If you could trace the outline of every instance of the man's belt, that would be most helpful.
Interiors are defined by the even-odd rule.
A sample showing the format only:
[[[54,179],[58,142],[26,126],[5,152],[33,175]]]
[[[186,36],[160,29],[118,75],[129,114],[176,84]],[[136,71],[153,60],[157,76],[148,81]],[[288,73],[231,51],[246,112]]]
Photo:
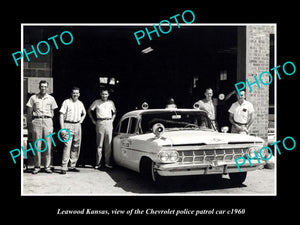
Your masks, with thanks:
[[[103,121],[104,120],[111,120],[113,118],[97,118],[97,120]]]
[[[53,118],[49,116],[33,116],[33,119],[42,118],[42,119],[49,118]]]
[[[64,123],[69,123],[76,124],[80,122],[80,121],[75,122],[73,121],[64,121]]]
[[[241,123],[234,121],[234,123],[236,123],[238,125],[247,125],[247,123]]]

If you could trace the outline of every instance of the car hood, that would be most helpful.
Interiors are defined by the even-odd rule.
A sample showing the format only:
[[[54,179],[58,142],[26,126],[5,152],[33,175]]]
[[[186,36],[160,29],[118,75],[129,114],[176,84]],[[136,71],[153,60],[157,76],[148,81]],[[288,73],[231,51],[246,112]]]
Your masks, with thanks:
[[[209,131],[191,130],[181,130],[179,131],[166,131],[162,134],[161,138],[155,138],[154,133],[150,133],[139,135],[133,136],[129,139],[135,140],[134,139],[142,141],[146,141],[155,142],[160,146],[171,145],[180,145],[197,144],[201,145],[208,144],[226,144],[259,143],[263,144],[264,140],[258,137],[248,135],[228,133],[222,133]]]

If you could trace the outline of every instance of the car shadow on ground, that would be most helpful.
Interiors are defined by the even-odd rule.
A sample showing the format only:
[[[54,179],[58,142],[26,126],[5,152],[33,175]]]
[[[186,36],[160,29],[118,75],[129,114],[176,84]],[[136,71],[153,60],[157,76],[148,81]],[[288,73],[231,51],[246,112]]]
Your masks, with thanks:
[[[159,184],[154,183],[148,178],[142,176],[138,173],[125,168],[115,167],[114,169],[110,169],[106,170],[107,174],[116,182],[115,187],[121,188],[125,191],[129,193],[148,194],[168,194],[177,193],[177,194],[189,192],[209,191],[214,190],[218,190],[223,189],[247,187],[246,185],[242,184],[233,184],[230,179],[225,177],[212,175],[202,176],[192,176],[170,177],[164,177]]]

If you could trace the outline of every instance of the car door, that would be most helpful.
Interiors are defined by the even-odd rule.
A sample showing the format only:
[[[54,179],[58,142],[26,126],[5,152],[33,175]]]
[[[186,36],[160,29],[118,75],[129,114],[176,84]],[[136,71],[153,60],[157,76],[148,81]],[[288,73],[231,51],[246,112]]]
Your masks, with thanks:
[[[113,140],[114,152],[113,151],[114,156],[114,160],[118,165],[125,166],[127,163],[128,165],[128,150],[125,148],[128,135],[128,131],[130,118],[128,116],[127,118],[123,118],[119,123],[115,132],[115,136]]]
[[[129,164],[130,164],[129,167],[134,170],[136,171],[140,170],[138,169],[139,165],[139,153],[136,145],[135,142],[136,141],[134,137],[135,136],[139,134],[138,129],[138,118],[136,117],[131,117],[129,123],[127,141],[125,146],[123,146],[127,149],[127,153]],[[134,138],[129,138],[132,137]]]

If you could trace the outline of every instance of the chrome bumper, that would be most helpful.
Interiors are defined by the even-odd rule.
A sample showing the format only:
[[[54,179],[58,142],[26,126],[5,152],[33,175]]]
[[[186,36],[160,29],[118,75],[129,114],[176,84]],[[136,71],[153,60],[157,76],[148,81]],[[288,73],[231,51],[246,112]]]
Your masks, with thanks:
[[[184,164],[180,163],[166,164],[156,164],[154,168],[160,176],[175,176],[198,175],[220,174],[224,174],[242,172],[251,171],[258,169],[258,167],[265,164],[265,162],[261,160],[259,164],[257,160],[251,160],[252,166],[250,165],[248,161],[240,167],[240,172],[239,170],[235,162],[231,162],[215,161],[210,163],[202,164]]]

